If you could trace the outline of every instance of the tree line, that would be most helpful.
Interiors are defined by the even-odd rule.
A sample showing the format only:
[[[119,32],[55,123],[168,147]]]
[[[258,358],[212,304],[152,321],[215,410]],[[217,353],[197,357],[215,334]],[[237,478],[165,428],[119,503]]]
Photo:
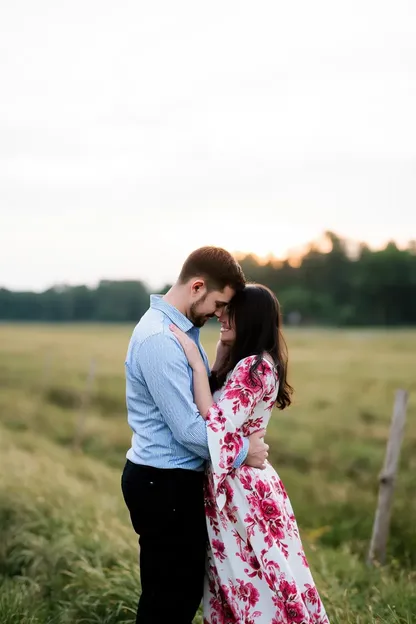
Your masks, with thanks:
[[[285,321],[291,323],[343,326],[407,326],[416,324],[416,243],[412,240],[405,249],[399,249],[393,241],[380,250],[372,250],[364,244],[357,244],[352,251],[350,242],[328,231],[324,237],[325,249],[318,243],[311,244],[300,258],[289,258],[283,261],[272,259],[265,263],[250,254],[239,259],[248,280],[265,284],[275,292],[281,304]],[[148,308],[150,291],[143,281],[101,281],[94,289],[86,286],[57,286],[40,293],[30,292],[18,292],[0,288],[0,320],[7,321],[76,322],[136,322]],[[169,286],[165,286],[160,292],[165,293]]]

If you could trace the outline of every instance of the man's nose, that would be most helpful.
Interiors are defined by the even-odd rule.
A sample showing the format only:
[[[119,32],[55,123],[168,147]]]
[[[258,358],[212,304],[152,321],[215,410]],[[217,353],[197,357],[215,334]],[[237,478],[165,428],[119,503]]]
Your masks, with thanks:
[[[222,308],[218,310],[215,313],[215,314],[219,320],[220,322],[221,320],[221,319],[224,314],[224,308]]]

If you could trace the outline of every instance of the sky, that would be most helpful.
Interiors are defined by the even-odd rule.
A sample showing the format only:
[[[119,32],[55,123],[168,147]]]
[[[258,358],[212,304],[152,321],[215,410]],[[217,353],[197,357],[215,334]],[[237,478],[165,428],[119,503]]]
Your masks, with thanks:
[[[154,289],[174,280],[187,254],[200,245],[214,244],[236,251],[283,257],[328,230],[378,247],[392,238],[402,245],[416,236],[416,6],[414,0],[352,0],[342,3],[331,0],[197,2],[193,0],[112,1],[106,0],[37,1],[15,0],[0,6],[0,287],[41,290],[54,284],[95,284],[101,279],[142,279]]]

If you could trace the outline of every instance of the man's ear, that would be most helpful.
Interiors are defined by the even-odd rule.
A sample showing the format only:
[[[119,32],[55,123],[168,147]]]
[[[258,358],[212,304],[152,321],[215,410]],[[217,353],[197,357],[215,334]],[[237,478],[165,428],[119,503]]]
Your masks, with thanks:
[[[191,286],[191,290],[192,294],[203,294],[206,290],[206,285],[204,279],[200,278],[197,278],[192,281]]]

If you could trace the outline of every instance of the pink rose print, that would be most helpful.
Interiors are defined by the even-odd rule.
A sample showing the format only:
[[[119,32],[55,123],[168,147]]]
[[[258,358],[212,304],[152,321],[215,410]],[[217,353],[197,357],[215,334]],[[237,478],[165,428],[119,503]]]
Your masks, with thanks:
[[[285,609],[290,623],[303,624],[308,624],[308,620],[309,618],[307,614],[304,606],[302,602],[296,601],[292,601],[294,602],[289,602],[285,603]]]
[[[293,601],[296,597],[297,593],[297,588],[295,582],[289,582],[284,578],[280,580],[279,587],[279,592],[285,602],[288,601]]]
[[[239,470],[239,479],[244,488],[245,489],[251,491],[252,489],[252,483],[253,481],[252,476],[251,469],[245,466],[242,466]]]
[[[319,600],[318,592],[317,591],[315,587],[308,584],[305,585],[306,589],[307,588],[303,595],[304,599],[311,604],[314,605],[318,604]]]
[[[218,560],[222,562],[226,559],[225,550],[225,546],[223,542],[217,539],[213,539],[211,545],[213,551],[214,557]]]
[[[234,491],[231,483],[225,480],[224,485],[224,490],[226,494],[226,504],[229,505],[232,503],[233,499]]]
[[[207,418],[207,425],[212,431],[216,433],[220,431],[224,431],[224,425],[226,422],[226,418],[224,415],[222,410],[216,406],[213,406],[209,412]]]
[[[309,568],[309,566],[304,552],[302,551],[296,554],[301,558],[302,562],[303,565],[307,568]]]
[[[260,596],[258,591],[251,582],[245,583],[242,579],[237,579],[238,585],[236,595],[237,593],[238,598],[244,602],[248,602],[251,607],[254,607],[258,601]]]
[[[245,568],[244,570],[248,577],[251,578],[257,577],[262,578],[262,572],[261,568],[260,563],[254,554],[248,557],[248,562],[250,566],[249,568]]]
[[[242,447],[242,440],[240,434],[229,432],[227,432],[224,437],[221,448],[220,455],[220,460],[219,464],[221,468],[228,468],[232,467],[235,459],[239,453]]]
[[[215,394],[215,402],[207,415],[207,434],[210,453],[204,491],[209,547],[207,551],[207,579],[205,586],[203,603],[205,624],[330,624],[311,574],[300,537],[294,513],[282,481],[269,462],[265,471],[257,471],[245,465],[235,470],[234,461],[242,447],[244,438],[261,429],[266,429],[277,397],[278,383],[276,372],[269,362],[263,361],[257,370],[259,381],[250,379],[249,371],[255,356],[243,359],[229,375],[224,389]]]
[[[245,437],[249,437],[252,434],[258,431],[262,428],[263,424],[263,419],[261,418],[250,418],[243,424],[242,428],[242,432]]]
[[[280,513],[276,502],[271,498],[267,498],[260,501],[260,508],[264,518],[269,521],[273,520],[280,515]]]

